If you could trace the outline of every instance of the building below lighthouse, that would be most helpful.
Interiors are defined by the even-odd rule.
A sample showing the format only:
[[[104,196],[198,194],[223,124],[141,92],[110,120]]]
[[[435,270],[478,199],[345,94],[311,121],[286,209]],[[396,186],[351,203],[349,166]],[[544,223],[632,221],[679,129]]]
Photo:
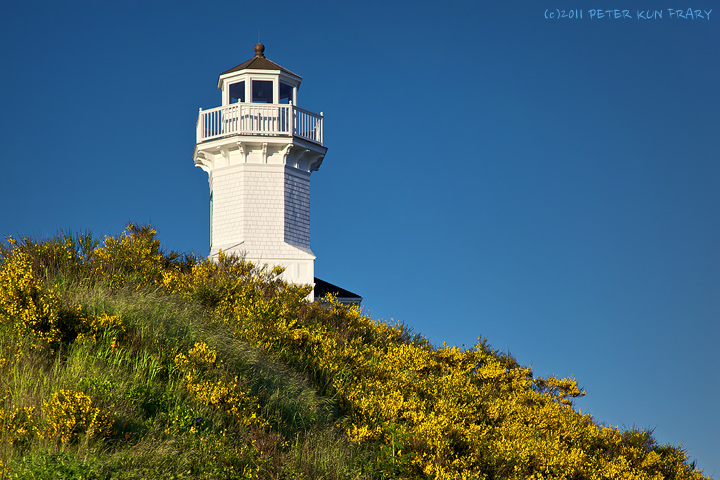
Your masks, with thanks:
[[[222,93],[222,103],[220,107],[200,111],[197,122],[196,143],[193,155],[194,164],[207,172],[210,189],[210,257],[215,258],[220,251],[237,254],[256,264],[278,265],[284,267],[283,280],[294,283],[315,285],[314,256],[310,246],[310,173],[319,170],[328,149],[323,144],[323,116],[297,107],[297,93],[303,78],[266,58],[264,45],[257,43],[253,58],[219,75],[218,86]]]

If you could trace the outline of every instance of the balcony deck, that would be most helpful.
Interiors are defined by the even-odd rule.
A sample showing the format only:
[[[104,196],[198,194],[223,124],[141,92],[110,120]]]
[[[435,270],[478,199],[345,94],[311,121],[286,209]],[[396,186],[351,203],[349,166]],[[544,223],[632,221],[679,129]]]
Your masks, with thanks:
[[[290,104],[235,103],[230,105],[200,111],[197,123],[197,143],[233,135],[295,136],[318,144],[323,146],[323,115],[313,113]]]

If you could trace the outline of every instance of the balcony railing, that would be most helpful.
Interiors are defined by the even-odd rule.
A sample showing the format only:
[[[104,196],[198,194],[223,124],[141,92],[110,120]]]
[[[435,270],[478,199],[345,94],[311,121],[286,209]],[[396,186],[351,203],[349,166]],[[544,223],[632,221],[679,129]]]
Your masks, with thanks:
[[[207,110],[200,110],[197,125],[197,143],[232,135],[296,136],[323,145],[323,116],[305,110],[293,105],[275,104],[236,103],[231,105],[219,107]]]

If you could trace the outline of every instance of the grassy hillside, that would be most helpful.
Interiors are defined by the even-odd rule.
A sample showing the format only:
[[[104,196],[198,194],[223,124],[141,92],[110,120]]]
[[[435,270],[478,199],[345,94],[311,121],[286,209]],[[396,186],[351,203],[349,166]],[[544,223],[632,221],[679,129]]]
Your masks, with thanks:
[[[681,448],[656,444],[650,432],[603,427],[573,409],[572,399],[584,394],[572,379],[539,378],[508,356],[493,350],[481,339],[473,349],[436,348],[404,327],[376,322],[332,300],[311,304],[304,301],[309,289],[281,283],[278,271],[259,268],[235,258],[221,256],[217,263],[162,251],[152,229],[130,225],[125,233],[98,243],[89,235],[63,235],[43,241],[8,239],[0,249],[0,479],[141,479],[307,478],[340,479],[428,478],[529,479],[702,479]]]

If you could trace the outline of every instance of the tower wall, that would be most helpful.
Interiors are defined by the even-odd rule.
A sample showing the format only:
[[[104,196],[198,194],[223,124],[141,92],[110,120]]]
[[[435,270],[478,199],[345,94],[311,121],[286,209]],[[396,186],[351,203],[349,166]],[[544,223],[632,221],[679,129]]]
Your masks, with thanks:
[[[286,269],[282,277],[287,281],[302,284],[314,284],[314,256],[310,248],[309,237],[309,186],[310,174],[285,165],[253,164],[242,164],[213,170],[210,179],[212,200],[211,207],[211,258],[221,251],[242,255],[247,260],[259,265],[280,265]]]
[[[213,170],[211,178],[212,210],[212,235],[211,255],[221,249],[243,250],[249,260],[258,261],[271,257],[296,256],[284,246],[291,245],[310,255],[310,215],[309,184],[310,174],[284,165],[254,164],[242,164]]]
[[[310,191],[309,186],[310,174],[303,172],[292,172],[289,168],[284,180],[284,239],[287,243],[303,249],[310,250]]]
[[[213,173],[210,178],[211,198],[211,253],[216,253],[219,247],[226,249],[245,238],[245,219],[242,200],[244,189],[243,174],[235,169],[225,169],[225,171],[219,170]]]

